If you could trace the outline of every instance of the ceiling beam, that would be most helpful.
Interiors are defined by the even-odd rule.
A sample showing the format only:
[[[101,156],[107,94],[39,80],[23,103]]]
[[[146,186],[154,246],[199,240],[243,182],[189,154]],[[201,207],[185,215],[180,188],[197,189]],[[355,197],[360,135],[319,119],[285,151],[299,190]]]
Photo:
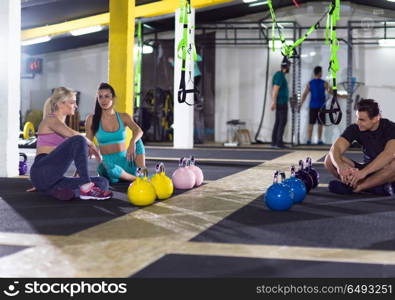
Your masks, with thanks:
[[[56,35],[68,32],[72,30],[98,25],[109,25],[109,13],[104,13],[98,15],[79,19],[61,23],[23,30],[21,34],[21,40],[27,40],[44,36],[49,36]],[[179,6],[178,1],[172,0],[164,0],[135,7],[135,18],[145,18],[174,13]],[[191,0],[191,3],[194,8],[200,8],[235,1],[233,0]]]

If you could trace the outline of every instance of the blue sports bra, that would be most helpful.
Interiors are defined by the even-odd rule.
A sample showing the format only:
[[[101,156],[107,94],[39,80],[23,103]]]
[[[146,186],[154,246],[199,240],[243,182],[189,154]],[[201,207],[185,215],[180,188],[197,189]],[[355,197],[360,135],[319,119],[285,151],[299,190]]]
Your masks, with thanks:
[[[96,138],[100,146],[101,145],[117,144],[125,142],[126,134],[125,126],[124,125],[120,117],[119,113],[116,112],[117,120],[118,120],[119,128],[117,131],[110,132],[103,129],[101,119],[99,123],[99,128],[96,134]]]

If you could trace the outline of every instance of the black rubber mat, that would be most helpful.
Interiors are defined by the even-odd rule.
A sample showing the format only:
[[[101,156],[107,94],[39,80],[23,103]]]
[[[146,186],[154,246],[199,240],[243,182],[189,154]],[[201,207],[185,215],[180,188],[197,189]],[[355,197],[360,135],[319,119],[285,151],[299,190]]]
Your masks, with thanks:
[[[285,212],[274,212],[269,210],[264,203],[264,195],[260,196],[249,204],[230,215],[204,232],[195,237],[192,241],[230,243],[284,245],[314,247],[327,247],[365,249],[395,250],[395,238],[393,230],[395,226],[395,198],[366,194],[339,195],[328,192],[327,187],[318,187],[310,192],[302,204],[292,206],[290,210]],[[322,166],[314,166],[320,173],[322,183],[326,183],[334,178],[326,172]]]
[[[91,227],[108,221],[131,212],[138,209],[130,204],[127,197],[127,190],[130,183],[113,184],[114,198],[106,201],[88,201],[74,200],[65,202],[54,199],[48,196],[44,196],[38,193],[28,193],[24,191],[31,187],[29,179],[15,178],[13,179],[0,179],[0,212],[2,216],[0,220],[0,231],[7,232],[32,233],[63,235],[68,235]],[[251,166],[217,166],[200,164],[205,176],[205,180],[215,180],[245,170]],[[169,177],[178,166],[178,162],[165,162],[166,173]],[[96,163],[90,160],[89,165],[90,175],[94,176],[96,173]],[[156,162],[152,161],[147,161],[147,166],[151,174],[154,175]],[[182,194],[186,190],[175,190],[174,195]],[[67,173],[69,175],[74,174],[74,167],[71,167]]]
[[[349,263],[295,260],[268,259],[218,256],[194,255],[183,255],[171,254],[163,257],[132,276],[132,278],[213,278],[217,277],[222,278],[266,278],[271,277],[280,278],[284,277],[291,278],[299,278],[303,277],[312,278],[341,278],[345,277],[355,278],[359,277],[380,278],[395,277],[395,266],[391,265]]]
[[[17,246],[1,245],[0,246],[0,257],[3,257],[12,254],[13,254],[30,247]]]
[[[24,191],[31,186],[27,179],[3,179],[0,179],[0,232],[35,233],[61,235],[68,235],[111,220],[115,218],[126,214],[138,208],[132,206],[127,200],[126,195],[119,193],[115,193],[114,199],[103,201],[97,201],[91,200],[85,201],[79,200],[63,201],[59,201],[53,198],[36,193],[28,193]]]
[[[313,193],[300,205],[295,205],[287,212],[275,212],[268,210],[263,201],[262,197],[260,197],[192,239],[192,241],[224,243],[282,245],[308,247],[321,247],[386,250],[395,250],[395,240],[393,232],[395,225],[395,199],[381,198],[344,200],[340,199],[321,190]]]

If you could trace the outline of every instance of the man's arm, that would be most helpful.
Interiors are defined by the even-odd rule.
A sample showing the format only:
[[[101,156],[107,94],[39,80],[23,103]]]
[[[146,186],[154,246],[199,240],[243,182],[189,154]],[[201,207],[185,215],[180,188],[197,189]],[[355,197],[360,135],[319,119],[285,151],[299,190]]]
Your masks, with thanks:
[[[349,167],[349,166],[345,164],[342,158],[343,155],[351,145],[349,141],[343,137],[339,137],[332,146],[329,152],[330,157],[333,165],[335,166],[337,170],[344,168]]]
[[[332,146],[329,152],[329,155],[331,159],[332,163],[336,169],[339,175],[342,182],[348,184],[350,183],[350,180],[349,175],[353,172],[353,168],[349,165],[343,161],[342,157],[343,155],[347,150],[350,146],[351,144],[347,139],[343,137],[339,137],[336,141]]]
[[[394,158],[393,155],[395,152],[395,139],[392,139],[387,142],[385,147],[383,151],[370,163],[363,169],[359,171],[364,176],[363,178],[370,174],[378,171],[387,166],[392,162]]]
[[[273,87],[272,96],[272,100],[271,109],[274,110],[276,109],[277,99],[280,87],[279,85],[274,85]]]

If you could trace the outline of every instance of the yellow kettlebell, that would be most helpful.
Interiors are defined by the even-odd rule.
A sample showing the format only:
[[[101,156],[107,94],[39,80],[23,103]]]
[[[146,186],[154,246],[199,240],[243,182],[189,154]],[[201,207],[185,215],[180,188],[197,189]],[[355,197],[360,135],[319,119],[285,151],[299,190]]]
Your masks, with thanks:
[[[166,174],[164,169],[164,165],[162,162],[156,165],[156,174],[151,178],[151,182],[155,189],[158,199],[163,200],[168,198],[173,194],[174,188],[172,181]]]
[[[130,202],[134,205],[139,206],[146,206],[150,205],[155,201],[156,197],[156,193],[154,188],[152,184],[148,180],[148,171],[145,167],[144,169],[138,168],[136,173],[137,177],[135,181],[130,184],[128,188],[128,198]]]

